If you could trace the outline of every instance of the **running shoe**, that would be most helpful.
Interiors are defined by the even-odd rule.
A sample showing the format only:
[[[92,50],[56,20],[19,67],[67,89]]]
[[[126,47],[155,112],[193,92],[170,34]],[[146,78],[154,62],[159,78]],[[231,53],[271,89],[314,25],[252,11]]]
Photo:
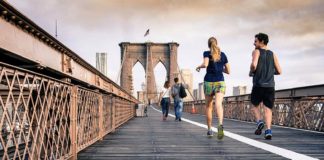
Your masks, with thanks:
[[[261,135],[262,131],[262,130],[264,127],[264,122],[260,120],[260,121],[257,122],[257,127],[255,131],[256,136],[257,135]]]
[[[210,128],[207,132],[207,137],[213,137],[213,132]]]
[[[271,129],[267,129],[266,131],[265,129],[265,139],[270,140],[271,140],[272,136],[272,132]]]
[[[218,127],[218,131],[217,138],[219,139],[223,139],[224,135],[224,130],[223,125],[219,125]]]

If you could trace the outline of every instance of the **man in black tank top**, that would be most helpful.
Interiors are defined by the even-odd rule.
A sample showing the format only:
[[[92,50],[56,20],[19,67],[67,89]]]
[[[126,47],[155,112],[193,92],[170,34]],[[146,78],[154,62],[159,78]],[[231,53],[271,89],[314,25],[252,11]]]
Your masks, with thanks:
[[[281,75],[281,68],[279,64],[277,56],[271,51],[267,49],[267,45],[269,40],[267,35],[263,33],[258,33],[260,34],[255,35],[255,42],[254,40],[255,49],[252,54],[252,62],[250,68],[250,76],[253,76],[253,86],[251,94],[251,102],[254,106],[252,109],[255,115],[257,123],[257,127],[255,131],[255,135],[260,135],[265,125],[261,119],[260,110],[260,103],[263,102],[264,108],[264,116],[267,129],[265,131],[265,139],[271,139],[272,137],[271,125],[272,121],[272,107],[274,106],[275,92],[275,88],[274,75]]]

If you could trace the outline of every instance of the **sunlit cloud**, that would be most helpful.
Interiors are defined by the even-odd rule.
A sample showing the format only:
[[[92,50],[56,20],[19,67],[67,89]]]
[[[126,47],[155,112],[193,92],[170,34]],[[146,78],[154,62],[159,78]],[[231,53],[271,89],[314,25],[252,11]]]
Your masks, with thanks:
[[[117,73],[120,63],[120,49],[118,45],[121,41],[138,42],[167,42],[174,41],[179,43],[178,62],[181,68],[187,68],[192,70],[194,74],[194,88],[203,80],[204,72],[197,73],[193,70],[202,60],[202,52],[207,49],[207,39],[211,36],[216,36],[220,43],[220,47],[228,56],[232,70],[232,74],[226,77],[228,88],[227,95],[232,95],[231,86],[244,85],[252,86],[251,78],[247,77],[253,46],[254,35],[259,32],[264,32],[270,35],[269,47],[279,56],[284,75],[276,77],[277,89],[324,83],[324,76],[323,72],[324,66],[322,62],[324,58],[323,50],[324,38],[324,1],[320,0],[307,1],[303,0],[207,0],[153,0],[71,0],[67,1],[59,0],[50,0],[46,1],[36,0],[23,1],[19,0],[9,0],[7,1],[50,33],[54,34],[54,23],[57,18],[59,25],[59,39],[91,64],[95,65],[95,52],[108,52],[108,72],[111,79],[116,80]],[[147,29],[150,29],[150,36],[142,37]],[[141,82],[135,82],[135,89],[140,88]]]

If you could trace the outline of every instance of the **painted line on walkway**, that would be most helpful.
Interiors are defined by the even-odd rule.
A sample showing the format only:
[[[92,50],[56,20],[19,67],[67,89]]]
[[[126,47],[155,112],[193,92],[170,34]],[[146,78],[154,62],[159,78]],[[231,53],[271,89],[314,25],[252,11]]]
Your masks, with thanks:
[[[275,146],[265,143],[254,140],[237,134],[226,131],[224,131],[225,136],[247,144],[270,152],[281,156],[287,158],[297,160],[317,160],[319,159],[315,158],[302,154],[286,149]],[[181,120],[192,124],[203,128],[207,129],[207,125],[196,122],[185,118],[181,118]],[[163,112],[159,110],[151,106],[153,109],[159,112]],[[212,128],[213,131],[217,131],[217,128],[213,127]],[[169,114],[170,116],[175,117],[173,114]]]

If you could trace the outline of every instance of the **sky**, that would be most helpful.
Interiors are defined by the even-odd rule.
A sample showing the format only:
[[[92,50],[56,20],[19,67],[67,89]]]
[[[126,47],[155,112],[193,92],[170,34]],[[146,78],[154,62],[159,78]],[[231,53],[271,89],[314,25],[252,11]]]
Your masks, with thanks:
[[[224,77],[227,85],[226,96],[232,96],[232,86],[247,85],[249,94],[252,84],[252,80],[248,75],[255,34],[262,32],[268,34],[270,40],[268,46],[278,57],[283,71],[282,75],[275,77],[276,89],[283,89],[320,84],[324,84],[324,0],[318,0],[194,0],[70,0],[6,0],[13,6],[53,36],[55,35],[55,20],[58,21],[58,39],[93,66],[95,66],[95,52],[108,52],[108,77],[116,82],[120,64],[120,42],[132,42],[143,43],[148,41],[161,43],[176,42],[180,44],[178,51],[178,63],[181,68],[189,69],[193,71],[194,88],[198,88],[198,83],[203,81],[205,70],[196,73],[195,69],[203,60],[203,51],[208,50],[207,41],[212,35],[218,39],[219,47],[227,56],[231,69],[231,74]],[[137,63],[133,71],[135,91],[140,90],[141,84],[144,80],[144,69]],[[163,84],[166,72],[160,63],[155,70],[158,87]],[[151,33],[146,37],[142,36],[148,28]]]

